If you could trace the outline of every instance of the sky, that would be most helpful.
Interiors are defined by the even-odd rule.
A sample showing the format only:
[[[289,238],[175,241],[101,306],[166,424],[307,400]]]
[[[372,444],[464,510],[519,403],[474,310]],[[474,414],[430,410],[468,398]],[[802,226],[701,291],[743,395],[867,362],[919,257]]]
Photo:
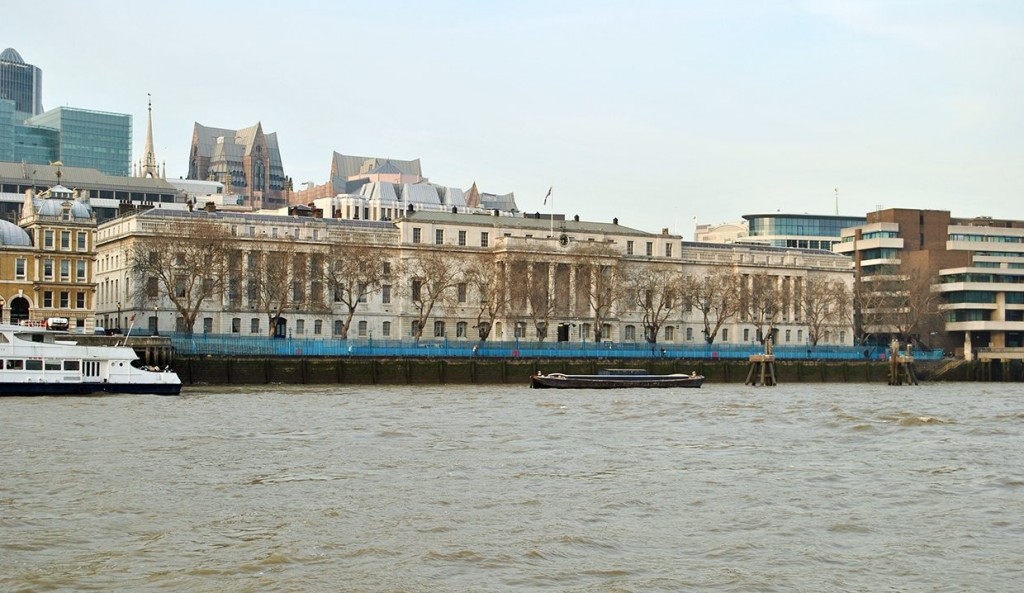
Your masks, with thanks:
[[[236,130],[261,122],[265,132],[277,132],[285,171],[295,184],[327,182],[332,153],[421,160],[424,175],[437,184],[501,194],[513,191],[520,210],[562,213],[658,233],[663,227],[692,240],[695,223],[738,221],[744,214],[793,213],[863,215],[880,207],[947,209],[955,216],[1024,219],[1024,3],[1017,0],[730,0],[708,1],[528,0],[514,2],[457,0],[140,2],[35,0],[4,7],[0,48],[11,47],[43,71],[43,108],[68,106],[133,115],[133,161],[141,157],[145,141],[147,95],[152,94],[155,151],[170,177],[186,176],[193,123]]]

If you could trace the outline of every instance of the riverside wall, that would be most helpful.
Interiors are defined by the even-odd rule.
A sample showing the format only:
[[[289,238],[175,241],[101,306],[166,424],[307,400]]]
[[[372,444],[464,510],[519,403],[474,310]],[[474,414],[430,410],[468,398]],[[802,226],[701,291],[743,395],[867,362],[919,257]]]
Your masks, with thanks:
[[[257,384],[353,384],[360,385],[461,384],[527,384],[533,373],[595,374],[600,369],[618,366],[645,369],[652,374],[697,372],[704,375],[709,383],[744,383],[750,365],[745,361],[710,361],[666,360],[630,361],[539,359],[340,358],[326,357],[230,357],[210,356],[192,357],[177,355],[173,366],[185,385],[215,384],[234,385]],[[884,362],[833,362],[781,361],[776,363],[776,373],[779,384],[846,382],[884,383],[888,382],[888,365]],[[915,364],[918,377],[922,380],[978,381],[1022,380],[1020,365],[1010,365],[993,375],[993,368],[976,363],[951,364],[940,362]]]

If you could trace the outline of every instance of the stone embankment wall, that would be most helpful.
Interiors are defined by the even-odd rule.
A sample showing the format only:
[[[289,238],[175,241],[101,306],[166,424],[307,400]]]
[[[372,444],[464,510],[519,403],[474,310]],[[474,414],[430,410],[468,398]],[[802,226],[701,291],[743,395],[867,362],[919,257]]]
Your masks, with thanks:
[[[747,361],[713,361],[661,360],[639,361],[508,359],[432,359],[293,358],[187,357],[178,355],[173,366],[185,384],[364,384],[527,384],[531,374],[557,372],[572,374],[593,374],[602,368],[616,367],[643,368],[654,374],[696,372],[705,375],[709,383],[744,383],[748,369]],[[778,383],[862,382],[887,383],[888,366],[883,362],[778,362],[777,368]],[[923,380],[944,379],[930,376],[939,367],[932,364],[917,366],[918,376]],[[982,377],[969,376],[964,368],[958,376],[950,376],[948,380],[976,380]]]

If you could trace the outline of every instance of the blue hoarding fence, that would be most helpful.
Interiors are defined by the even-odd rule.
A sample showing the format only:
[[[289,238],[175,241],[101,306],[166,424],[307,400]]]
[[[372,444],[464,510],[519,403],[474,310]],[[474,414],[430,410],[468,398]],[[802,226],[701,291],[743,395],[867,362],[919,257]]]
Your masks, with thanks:
[[[747,360],[749,356],[764,352],[758,344],[695,344],[627,342],[623,343],[494,341],[479,341],[436,339],[421,339],[385,340],[366,338],[344,340],[325,338],[276,338],[213,334],[179,334],[169,334],[176,353],[183,355],[205,355],[295,357],[351,357],[522,358],[683,359],[692,360]],[[888,349],[872,346],[781,346],[773,348],[777,360],[818,360],[822,361],[887,360]],[[942,350],[915,350],[913,354],[917,360],[940,360],[943,356]]]

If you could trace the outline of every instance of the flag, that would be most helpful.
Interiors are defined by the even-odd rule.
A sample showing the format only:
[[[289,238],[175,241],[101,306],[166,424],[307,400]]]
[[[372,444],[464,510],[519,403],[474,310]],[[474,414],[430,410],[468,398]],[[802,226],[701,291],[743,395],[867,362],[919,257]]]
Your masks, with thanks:
[[[546,205],[549,197],[551,197],[553,186],[551,186],[546,194],[544,199],[543,204]]]
[[[132,314],[130,318],[130,322],[134,322],[136,317],[136,314]]]

